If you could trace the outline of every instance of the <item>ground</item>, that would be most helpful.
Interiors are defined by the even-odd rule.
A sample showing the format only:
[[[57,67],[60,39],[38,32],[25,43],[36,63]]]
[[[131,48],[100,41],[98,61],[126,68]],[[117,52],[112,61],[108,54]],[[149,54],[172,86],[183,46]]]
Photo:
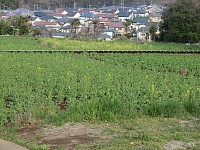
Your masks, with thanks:
[[[17,130],[19,136],[28,139],[35,139],[38,144],[44,144],[49,145],[50,149],[54,149],[60,147],[62,147],[66,149],[73,149],[78,145],[83,145],[89,143],[88,148],[92,149],[98,147],[92,142],[100,142],[104,140],[109,140],[109,138],[101,135],[100,137],[100,133],[102,132],[102,129],[98,127],[94,128],[95,127],[90,127],[89,124],[77,123],[67,123],[59,127],[55,126],[41,127],[27,127]]]
[[[65,149],[69,150],[76,149],[104,149],[108,150],[115,149],[124,149],[128,150],[134,149],[138,150],[143,149],[147,149],[151,150],[155,149],[162,150],[182,150],[187,149],[196,150],[200,150],[200,119],[184,120],[173,118],[139,118],[137,119],[129,120],[117,122],[103,122],[70,123],[66,123],[61,126],[56,126],[50,125],[46,126],[24,127],[17,130],[18,138],[22,138],[26,141],[31,141],[40,145],[46,144],[47,148],[46,149],[54,150],[55,149]]]

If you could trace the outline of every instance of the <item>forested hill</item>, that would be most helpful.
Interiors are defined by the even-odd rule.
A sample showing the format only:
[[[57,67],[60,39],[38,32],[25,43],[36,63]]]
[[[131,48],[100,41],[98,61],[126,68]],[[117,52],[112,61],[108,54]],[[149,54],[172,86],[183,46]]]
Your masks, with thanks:
[[[152,3],[160,4],[164,4],[168,1],[169,2],[175,0],[97,0],[99,1],[95,0],[0,0],[1,8],[2,9],[8,9],[24,8],[32,9],[32,10],[37,7],[44,9],[54,9],[58,7],[63,7],[67,8],[76,6],[77,7],[86,7],[84,8],[91,7],[100,7],[104,5],[108,6],[113,5],[117,5],[121,6],[121,2],[124,1],[124,6],[129,6],[144,5],[144,4],[148,5]]]

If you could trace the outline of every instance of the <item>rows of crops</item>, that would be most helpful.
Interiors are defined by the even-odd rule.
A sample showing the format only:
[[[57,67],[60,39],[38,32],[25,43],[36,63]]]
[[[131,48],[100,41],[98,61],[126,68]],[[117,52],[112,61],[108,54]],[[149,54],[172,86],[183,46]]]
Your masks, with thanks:
[[[119,118],[131,118],[141,115],[170,117],[175,116],[200,116],[200,60],[198,55],[158,55],[136,54],[138,55],[118,54],[107,55],[101,54],[82,54],[40,53],[0,53],[0,66],[1,70],[0,79],[0,125],[5,124],[21,124],[33,121],[39,122],[40,121],[51,122],[51,121],[59,123],[63,121],[100,120],[113,120]],[[183,75],[178,72],[182,69],[187,69],[189,74]]]
[[[46,38],[42,38],[22,37],[17,37],[7,36],[9,37],[0,36],[0,50],[50,50],[48,49],[55,50],[171,50],[175,51],[188,50],[200,50],[200,46],[196,45],[176,44],[170,43],[172,44],[162,43],[140,43],[128,41],[101,41],[91,40],[71,39],[64,39]]]

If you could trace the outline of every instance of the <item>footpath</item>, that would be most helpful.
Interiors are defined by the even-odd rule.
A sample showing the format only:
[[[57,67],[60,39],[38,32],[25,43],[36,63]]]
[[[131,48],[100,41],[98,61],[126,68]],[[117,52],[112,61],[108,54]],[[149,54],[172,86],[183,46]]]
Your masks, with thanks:
[[[11,142],[0,139],[0,150],[29,150],[26,148]]]

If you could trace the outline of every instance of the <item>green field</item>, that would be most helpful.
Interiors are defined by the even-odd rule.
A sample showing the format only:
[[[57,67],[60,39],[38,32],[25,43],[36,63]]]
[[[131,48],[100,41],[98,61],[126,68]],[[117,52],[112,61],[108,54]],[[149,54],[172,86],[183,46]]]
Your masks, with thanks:
[[[200,50],[200,46],[196,45],[177,44],[173,43],[139,43],[128,41],[100,41],[94,40],[74,39],[65,39],[45,38],[21,37],[16,37],[10,36],[6,37],[0,36],[0,50],[171,50],[175,51],[188,50]]]
[[[42,128],[46,129],[53,125],[58,125],[60,129],[64,123],[71,123],[70,127],[72,128],[78,124],[85,125],[91,127],[88,131],[95,129],[100,130],[91,136],[101,140],[91,142],[87,135],[83,134],[79,136],[90,143],[82,143],[76,136],[74,149],[92,149],[89,147],[95,147],[102,150],[123,149],[150,150],[159,149],[161,150],[174,144],[178,145],[180,149],[185,149],[199,150],[200,142],[200,128],[199,124],[200,108],[200,59],[199,55],[167,54],[114,54],[82,53],[78,54],[72,53],[31,53],[23,52],[17,53],[1,52],[0,58],[0,138],[12,141],[25,146],[32,150],[50,150],[49,143],[39,141],[44,133],[40,131],[38,135],[35,135],[31,132],[32,137],[20,136],[18,131],[23,127],[28,130],[33,129]],[[111,42],[101,41],[89,41],[66,39],[55,39],[18,37],[0,37],[0,50],[71,50],[75,49],[89,50],[90,46],[97,50],[102,48],[119,50],[124,49],[146,49],[150,46],[154,50],[183,50],[185,49],[198,50],[198,46],[192,46],[176,44],[146,43],[134,43],[122,41]],[[58,144],[57,149],[62,150],[63,145]],[[62,128],[66,129],[66,125]]]
[[[198,150],[199,141],[200,137],[198,136],[200,132],[198,124],[190,126],[182,126],[181,120],[196,120],[200,115],[200,60],[198,55],[180,55],[142,54],[98,54],[94,53],[90,54],[50,53],[24,53],[0,53],[1,68],[0,81],[0,126],[4,126],[0,135],[0,137],[28,146],[31,149],[48,149],[48,146],[37,146],[32,142],[20,139],[13,130],[8,131],[7,127],[11,127],[18,128],[26,126],[34,125],[38,126],[48,124],[61,125],[66,122],[94,122],[94,126],[98,127],[106,122],[111,125],[104,127],[101,136],[114,136],[111,143],[109,140],[99,145],[99,149],[114,149],[123,147],[127,149],[153,148],[162,149],[164,144],[173,140],[177,140],[190,143],[195,141],[197,145],[193,144],[194,149]],[[180,74],[181,69],[186,69],[189,73],[186,75]],[[88,149],[82,145],[76,149]],[[148,125],[153,126],[147,129]],[[130,145],[131,142],[136,144]]]
[[[199,82],[200,74],[200,63],[198,55],[155,55],[139,54],[135,55],[121,54],[76,54],[63,54],[57,53],[53,54],[43,53],[0,53],[1,67],[0,84],[0,110],[0,124],[2,125],[7,121],[14,121],[17,116],[26,117],[25,119],[31,119],[55,122],[93,120],[115,120],[119,118],[128,118],[143,115],[152,116],[175,117],[200,116],[200,86]],[[182,69],[188,69],[189,75],[182,75],[178,73]],[[59,103],[65,103],[66,106],[59,108]]]

